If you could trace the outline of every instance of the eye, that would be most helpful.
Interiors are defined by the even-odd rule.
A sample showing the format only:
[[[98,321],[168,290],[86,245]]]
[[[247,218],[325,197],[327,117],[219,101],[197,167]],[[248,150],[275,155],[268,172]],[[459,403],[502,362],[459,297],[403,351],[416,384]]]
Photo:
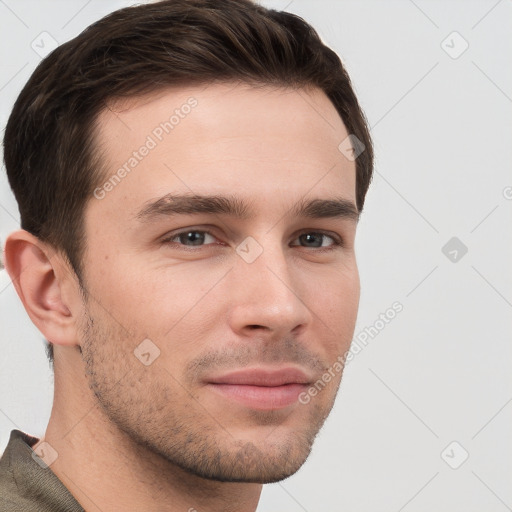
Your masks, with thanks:
[[[304,243],[306,248],[317,248],[324,249],[328,250],[336,248],[336,246],[341,246],[341,241],[334,237],[325,233],[319,232],[306,232],[301,234],[300,234],[296,240],[301,240],[302,243]],[[323,245],[323,243],[326,239],[330,239],[333,242],[327,246]]]
[[[209,231],[201,230],[190,229],[176,233],[162,241],[162,243],[177,243],[189,247],[199,246],[203,245],[208,236],[215,240],[215,238]]]
[[[162,244],[174,244],[186,247],[200,247],[206,245],[210,245],[215,242],[216,237],[206,230],[188,229],[173,234],[162,240]],[[342,245],[342,241],[336,237],[320,232],[310,232],[301,233],[295,240],[300,240],[300,243],[305,244],[303,247],[323,250],[325,251],[332,250]],[[326,240],[332,243],[325,245]],[[208,243],[208,237],[210,237],[210,243]],[[296,246],[294,243],[292,246]]]

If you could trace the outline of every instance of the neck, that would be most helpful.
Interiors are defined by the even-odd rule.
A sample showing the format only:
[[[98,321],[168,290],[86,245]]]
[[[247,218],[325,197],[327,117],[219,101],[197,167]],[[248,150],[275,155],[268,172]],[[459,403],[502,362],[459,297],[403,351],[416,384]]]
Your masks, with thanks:
[[[221,510],[226,511],[255,512],[262,489],[262,484],[247,483],[219,482],[202,478],[183,470],[153,451],[139,444],[110,421],[88,387],[85,377],[79,377],[56,365],[54,402],[50,419],[44,438],[58,453],[58,458],[50,465],[52,470],[86,511],[123,510],[127,512],[144,510],[204,512]]]

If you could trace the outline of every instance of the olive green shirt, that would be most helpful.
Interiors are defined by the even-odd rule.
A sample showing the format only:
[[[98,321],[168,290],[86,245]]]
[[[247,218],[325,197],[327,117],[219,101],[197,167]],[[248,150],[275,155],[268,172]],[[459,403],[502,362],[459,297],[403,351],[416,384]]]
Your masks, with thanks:
[[[17,429],[11,431],[9,442],[0,459],[0,512],[85,512],[69,491],[49,467],[36,461],[37,457],[31,447],[40,440]]]

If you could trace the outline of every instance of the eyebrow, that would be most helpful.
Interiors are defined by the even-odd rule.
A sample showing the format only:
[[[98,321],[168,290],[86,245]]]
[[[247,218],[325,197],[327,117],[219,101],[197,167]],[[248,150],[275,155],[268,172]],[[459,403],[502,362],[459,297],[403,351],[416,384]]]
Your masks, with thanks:
[[[141,222],[147,222],[162,217],[169,217],[188,214],[202,214],[225,215],[244,220],[250,219],[253,213],[248,204],[238,197],[231,195],[227,196],[211,195],[185,195],[167,194],[157,199],[149,202],[134,216]],[[287,214],[287,216],[319,219],[320,218],[337,218],[358,221],[360,214],[356,206],[352,201],[339,197],[324,199],[319,198],[307,200],[303,198],[297,202]]]

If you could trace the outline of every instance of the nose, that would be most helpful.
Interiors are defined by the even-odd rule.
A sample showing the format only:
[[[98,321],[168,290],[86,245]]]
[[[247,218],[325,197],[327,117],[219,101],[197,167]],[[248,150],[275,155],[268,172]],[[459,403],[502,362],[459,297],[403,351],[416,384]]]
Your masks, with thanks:
[[[279,339],[292,334],[296,335],[312,322],[314,315],[309,304],[312,300],[308,295],[307,280],[305,275],[302,280],[298,269],[291,268],[286,256],[281,248],[270,248],[269,244],[253,262],[249,263],[242,258],[238,258],[235,264],[235,268],[230,273],[229,291],[232,305],[228,317],[233,331],[241,336],[269,337]]]

